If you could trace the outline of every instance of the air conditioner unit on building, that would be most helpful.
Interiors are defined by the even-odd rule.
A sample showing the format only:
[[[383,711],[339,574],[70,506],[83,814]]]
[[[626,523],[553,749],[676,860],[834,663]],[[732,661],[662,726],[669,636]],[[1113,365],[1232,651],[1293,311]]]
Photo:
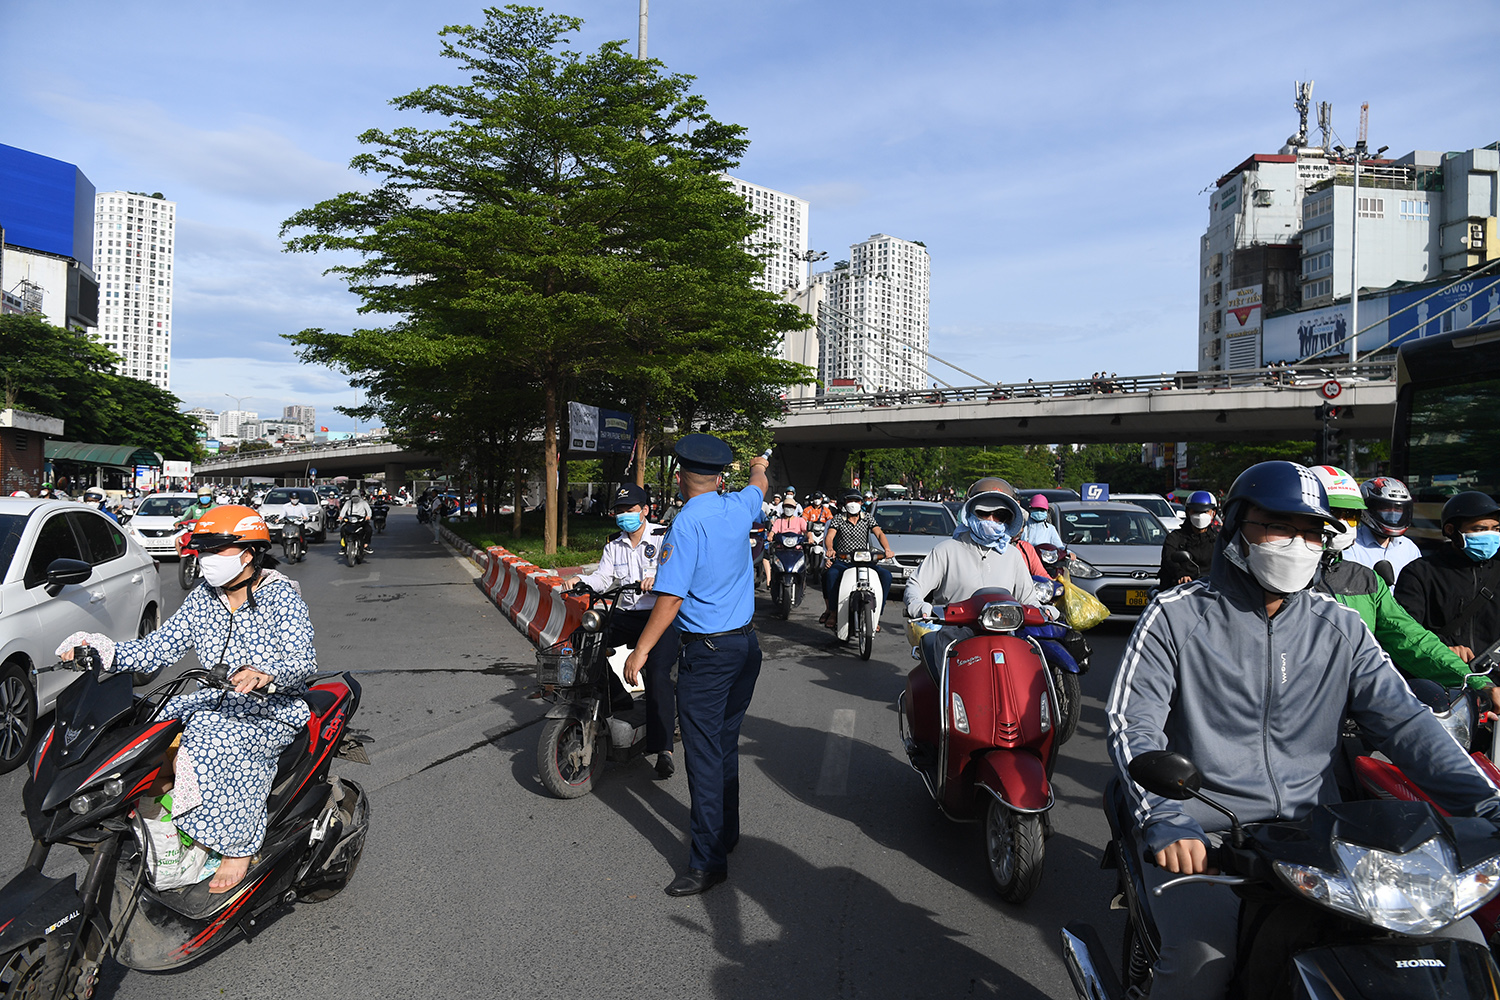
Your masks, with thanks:
[[[1254,204],[1258,207],[1270,207],[1273,203],[1273,189],[1259,189],[1254,194]]]
[[[1222,328],[1223,319],[1222,314],[1215,312],[1210,321],[1211,332],[1218,333]]]
[[[1215,340],[1205,349],[1204,354],[1208,357],[1216,359],[1220,356],[1221,350],[1221,341]]]
[[[1223,265],[1223,252],[1215,253],[1211,259],[1210,266],[1212,274],[1216,276],[1221,273]]]

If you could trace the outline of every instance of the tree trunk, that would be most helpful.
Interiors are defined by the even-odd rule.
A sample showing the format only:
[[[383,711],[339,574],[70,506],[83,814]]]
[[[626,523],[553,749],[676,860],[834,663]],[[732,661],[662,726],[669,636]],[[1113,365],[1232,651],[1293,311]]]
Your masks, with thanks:
[[[559,415],[560,433],[563,442],[562,453],[559,458],[559,494],[561,501],[559,516],[559,531],[558,544],[560,548],[568,548],[568,521],[571,508],[571,498],[569,494],[569,474],[567,454],[571,441],[571,431],[567,408],[563,407]]]
[[[649,448],[646,430],[646,410],[643,403],[636,413],[636,482],[638,486],[644,487],[646,482],[646,463],[649,452]]]
[[[550,379],[546,382],[544,394],[544,433],[543,437],[545,502],[543,534],[544,554],[555,554],[557,546],[558,506],[557,486],[559,474],[558,435],[558,411],[557,386],[555,380]]]
[[[522,518],[524,502],[525,470],[523,461],[518,454],[516,461],[514,473],[514,497],[512,521],[512,532],[513,538],[520,538],[522,531]]]

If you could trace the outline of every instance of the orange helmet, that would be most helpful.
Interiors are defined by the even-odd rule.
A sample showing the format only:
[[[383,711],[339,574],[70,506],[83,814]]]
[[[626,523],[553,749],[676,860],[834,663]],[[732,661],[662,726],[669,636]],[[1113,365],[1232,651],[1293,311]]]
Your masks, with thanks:
[[[203,552],[213,552],[229,546],[245,546],[267,550],[271,545],[269,532],[266,523],[260,514],[250,507],[238,505],[221,505],[202,512],[197,520],[188,546]]]

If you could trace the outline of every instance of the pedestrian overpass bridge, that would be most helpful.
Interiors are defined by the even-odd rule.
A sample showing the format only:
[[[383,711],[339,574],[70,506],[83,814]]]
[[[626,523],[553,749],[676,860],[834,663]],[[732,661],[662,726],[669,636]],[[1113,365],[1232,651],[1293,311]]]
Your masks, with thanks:
[[[1312,366],[1167,374],[1138,377],[972,386],[913,393],[828,394],[815,400],[792,400],[775,429],[772,477],[777,484],[836,482],[852,450],[948,445],[1008,445],[1117,442],[1308,440],[1322,431],[1318,408],[1326,401],[1340,407],[1339,429],[1352,437],[1388,437],[1394,416],[1396,393],[1393,364],[1361,363],[1355,371],[1351,366]]]
[[[1354,437],[1387,437],[1391,431],[1396,393],[1393,364],[1361,363],[1356,370],[1348,366],[1312,366],[1167,374],[1108,379],[989,384],[912,393],[829,394],[815,399],[787,401],[785,413],[774,426],[773,481],[778,484],[836,482],[852,450],[944,445],[1008,445],[1115,442],[1307,440],[1321,432],[1317,408],[1328,401],[1340,407],[1339,429]],[[407,469],[438,467],[444,459],[434,450],[409,448],[388,440],[356,440],[255,451],[198,464],[195,474],[214,480],[253,476],[293,479],[342,475],[356,477],[383,472],[391,488],[403,481]]]

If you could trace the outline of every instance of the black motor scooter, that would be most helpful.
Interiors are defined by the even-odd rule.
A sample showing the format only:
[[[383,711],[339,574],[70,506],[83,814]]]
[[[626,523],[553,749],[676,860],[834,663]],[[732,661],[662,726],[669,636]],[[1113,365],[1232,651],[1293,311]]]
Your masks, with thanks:
[[[1130,775],[1143,789],[1170,799],[1196,798],[1232,819],[1225,845],[1209,857],[1219,874],[1183,875],[1147,891],[1144,873],[1146,854],[1117,783],[1105,792],[1105,808],[1114,834],[1102,864],[1119,870],[1119,896],[1127,910],[1122,985],[1092,927],[1072,922],[1061,932],[1064,961],[1078,996],[1084,1000],[1116,1000],[1148,996],[1160,944],[1151,909],[1170,904],[1174,886],[1197,883],[1232,885],[1241,899],[1239,950],[1231,996],[1273,1000],[1426,1000],[1495,997],[1500,970],[1485,945],[1433,935],[1472,913],[1500,891],[1500,831],[1487,819],[1445,818],[1429,803],[1394,800],[1353,801],[1316,807],[1302,820],[1241,825],[1233,814],[1201,792],[1202,776],[1187,757],[1164,750],[1142,753],[1130,762]]]
[[[209,894],[207,880],[179,889],[157,890],[153,883],[150,839],[136,804],[172,772],[174,739],[183,731],[181,720],[160,718],[166,702],[192,684],[226,690],[228,668],[191,669],[146,696],[134,697],[132,673],[104,672],[96,649],[77,647],[74,660],[38,670],[79,669],[83,671],[58,698],[55,723],[36,749],[22,797],[34,842],[24,869],[0,890],[0,987],[8,998],[87,998],[93,993],[102,963],[111,958],[129,968],[159,972],[207,957],[240,934],[252,938],[262,922],[295,901],[319,902],[342,890],[356,870],[368,827],[369,803],[358,783],[328,773],[334,756],[369,763],[361,741],[346,729],[360,702],[360,687],[350,674],[328,674],[303,695],[312,713],[305,733],[282,753],[268,802],[268,828],[262,847],[240,885],[224,894]],[[80,886],[77,874],[55,879],[41,872],[55,845],[75,846],[90,861]]]
[[[539,774],[546,789],[558,798],[579,798],[592,791],[606,759],[624,763],[645,753],[646,715],[644,704],[634,704],[613,676],[612,658],[624,653],[604,643],[620,594],[640,591],[636,582],[599,594],[580,582],[568,592],[588,597],[590,604],[578,629],[554,646],[537,652],[538,681],[551,688],[557,702],[548,712],[538,743]]]
[[[352,513],[343,519],[340,529],[340,544],[341,550],[346,559],[348,566],[353,567],[358,563],[362,563],[373,534],[369,520],[362,515]]]
[[[387,517],[389,509],[389,504],[382,499],[377,499],[372,505],[372,519],[376,530],[381,533],[385,531]]]
[[[771,574],[770,595],[775,616],[782,619],[788,618],[791,609],[800,605],[804,591],[807,560],[803,534],[796,532],[780,532],[773,536],[769,555]]]

